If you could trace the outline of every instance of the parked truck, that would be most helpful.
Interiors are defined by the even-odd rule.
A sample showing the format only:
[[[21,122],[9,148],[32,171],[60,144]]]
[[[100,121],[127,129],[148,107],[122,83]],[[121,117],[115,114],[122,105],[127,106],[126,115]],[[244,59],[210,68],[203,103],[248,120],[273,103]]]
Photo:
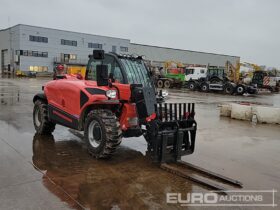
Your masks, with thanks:
[[[164,65],[164,67],[160,67],[159,70],[159,75],[158,73],[155,77],[155,82],[158,88],[165,88],[182,87],[185,81],[185,68],[182,63],[171,61],[166,61]]]
[[[216,92],[223,92],[227,94],[233,94],[242,95],[245,93],[253,94],[257,93],[257,91],[255,87],[251,85],[246,85],[241,82],[235,82],[230,80],[227,75],[225,68],[214,66],[208,66],[207,68],[199,67],[186,68],[186,74],[185,78],[187,86],[190,90],[200,90],[203,92],[215,91]]]

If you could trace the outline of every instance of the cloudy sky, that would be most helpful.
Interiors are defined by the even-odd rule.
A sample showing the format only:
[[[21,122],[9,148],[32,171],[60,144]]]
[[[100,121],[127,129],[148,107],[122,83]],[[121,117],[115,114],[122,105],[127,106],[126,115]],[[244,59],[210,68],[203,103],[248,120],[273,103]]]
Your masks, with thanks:
[[[145,44],[192,50],[218,53],[241,56],[242,61],[252,62],[262,65],[280,67],[280,0],[136,0],[43,0],[0,0],[0,28],[5,28],[19,23],[74,31],[118,37],[131,39],[131,42]]]

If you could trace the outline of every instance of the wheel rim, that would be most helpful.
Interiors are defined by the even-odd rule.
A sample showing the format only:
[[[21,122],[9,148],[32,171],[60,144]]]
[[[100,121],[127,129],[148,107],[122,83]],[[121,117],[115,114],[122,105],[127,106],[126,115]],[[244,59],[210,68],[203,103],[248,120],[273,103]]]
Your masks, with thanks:
[[[163,82],[162,81],[158,81],[157,86],[160,88],[164,87],[163,86]]]
[[[35,125],[38,127],[41,125],[41,119],[40,115],[41,117],[41,112],[39,108],[37,107],[35,111],[34,118]]]
[[[243,92],[243,88],[242,87],[238,87],[237,91],[239,92],[237,93],[242,93]]]
[[[169,88],[170,87],[170,83],[171,82],[167,81],[163,84],[165,84],[165,87]]]
[[[97,147],[101,144],[102,136],[102,132],[100,124],[95,120],[93,120],[90,124],[88,130],[89,130],[88,134],[89,139],[89,143],[90,143],[92,147],[96,148]]]
[[[190,89],[194,89],[194,85],[192,84],[190,84]]]
[[[207,89],[206,85],[205,87],[204,85],[202,88],[203,91],[206,91]]]
[[[230,93],[231,92],[231,88],[229,87],[226,88],[226,93]]]

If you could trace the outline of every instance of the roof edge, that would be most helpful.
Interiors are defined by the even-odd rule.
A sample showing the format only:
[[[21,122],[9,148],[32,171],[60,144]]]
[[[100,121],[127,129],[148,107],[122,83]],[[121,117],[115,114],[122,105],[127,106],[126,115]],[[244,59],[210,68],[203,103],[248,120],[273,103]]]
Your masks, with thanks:
[[[132,45],[138,45],[150,47],[160,48],[174,50],[185,51],[190,52],[201,53],[215,55],[227,56],[237,58],[241,59],[240,58],[240,56],[229,55],[225,54],[214,53],[199,51],[190,50],[182,49],[167,47],[158,46],[152,45],[143,44],[133,43],[129,43]]]
[[[111,36],[100,35],[87,33],[72,31],[68,30],[64,30],[60,29],[47,27],[37,26],[25,24],[16,24],[16,25],[9,27],[5,29],[0,30],[1,31],[8,30],[15,27],[20,26],[24,26],[37,28],[46,29],[60,31],[65,32],[69,32],[73,33],[82,34],[96,36],[110,38],[125,40],[130,42],[130,39],[122,38],[115,37]]]

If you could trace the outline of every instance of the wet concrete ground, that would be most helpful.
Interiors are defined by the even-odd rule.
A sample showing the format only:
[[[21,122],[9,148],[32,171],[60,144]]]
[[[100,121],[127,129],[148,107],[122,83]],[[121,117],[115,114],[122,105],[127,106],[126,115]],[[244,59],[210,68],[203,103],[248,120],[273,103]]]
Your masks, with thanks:
[[[136,138],[124,139],[119,149],[112,159],[107,161],[96,160],[89,156],[83,142],[63,127],[57,126],[53,137],[42,137],[35,135],[32,119],[32,112],[33,108],[32,99],[33,95],[41,90],[41,86],[46,81],[41,79],[0,79],[0,209],[117,209],[187,209],[175,204],[166,204],[166,192],[178,192],[184,194],[191,192],[207,192],[207,189],[189,181],[166,172],[151,163],[145,155],[146,143],[143,138]],[[169,102],[196,102],[196,117],[198,128],[195,154],[189,156],[185,156],[183,160],[244,182],[244,190],[280,190],[280,125],[254,125],[249,122],[244,122],[226,118],[220,118],[218,104],[223,102],[242,101],[256,102],[272,106],[280,106],[280,95],[265,95],[242,97],[213,94],[207,94],[182,90],[170,90]],[[275,202],[279,204],[280,196],[277,192]],[[201,209],[200,207],[188,207],[188,209]],[[249,207],[246,209],[265,209],[263,208]],[[235,207],[231,209],[244,209],[241,207]]]

